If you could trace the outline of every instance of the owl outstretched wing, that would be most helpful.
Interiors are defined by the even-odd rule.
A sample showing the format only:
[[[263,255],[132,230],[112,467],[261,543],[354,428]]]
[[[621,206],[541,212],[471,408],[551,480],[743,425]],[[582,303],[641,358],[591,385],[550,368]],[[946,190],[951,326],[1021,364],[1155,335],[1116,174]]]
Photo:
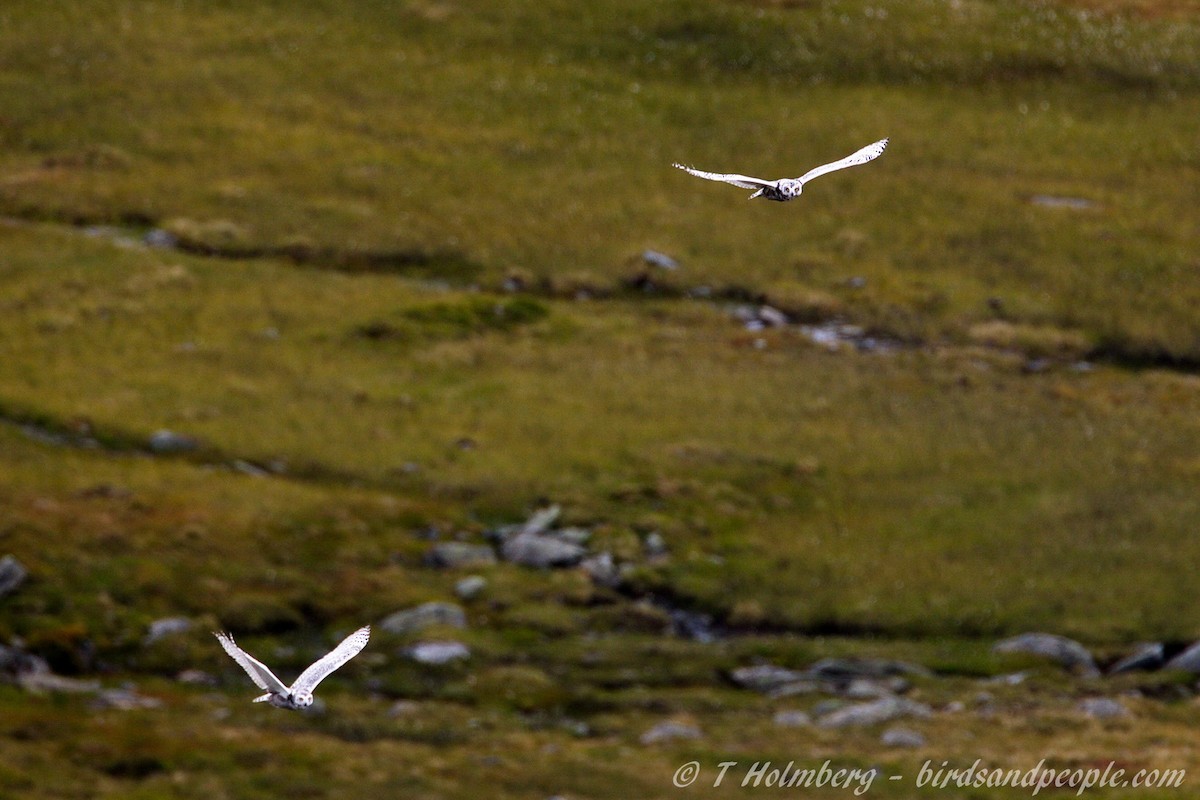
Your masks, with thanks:
[[[777,186],[777,181],[770,181],[738,174],[729,174],[715,173],[698,170],[692,167],[674,162],[673,166],[685,171],[691,175],[709,180],[726,182],[744,189],[753,189],[760,190]]]
[[[248,654],[238,646],[231,635],[224,633],[214,633],[228,655],[236,661],[245,671],[259,688],[268,692],[286,694],[289,689],[266,666]]]
[[[330,652],[304,670],[289,689],[293,694],[311,693],[322,680],[356,655],[367,645],[370,635],[370,625],[359,629],[347,637]]]
[[[812,169],[797,179],[802,184],[822,175],[838,170],[867,163],[881,155],[889,142],[887,137],[863,148],[844,158]]]

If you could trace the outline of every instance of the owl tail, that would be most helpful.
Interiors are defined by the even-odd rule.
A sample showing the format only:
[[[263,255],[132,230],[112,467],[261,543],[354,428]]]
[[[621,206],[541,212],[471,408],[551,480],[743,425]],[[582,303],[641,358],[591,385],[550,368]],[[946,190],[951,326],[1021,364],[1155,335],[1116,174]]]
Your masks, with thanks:
[[[269,701],[272,696],[270,693],[268,693],[254,699],[252,702],[256,703]]]
[[[763,194],[764,190],[760,188],[760,189],[755,192],[751,195],[750,195],[748,199],[753,199],[758,197]]]

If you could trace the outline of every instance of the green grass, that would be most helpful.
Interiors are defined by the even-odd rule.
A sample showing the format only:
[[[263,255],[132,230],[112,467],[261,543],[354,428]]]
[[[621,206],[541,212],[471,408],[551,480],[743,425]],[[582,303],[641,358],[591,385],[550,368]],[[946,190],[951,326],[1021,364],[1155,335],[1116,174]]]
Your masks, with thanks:
[[[1111,660],[1140,640],[1192,641],[1200,628],[1190,597],[1200,444],[1199,206],[1200,34],[1196,3],[819,2],[381,3],[89,3],[7,3],[0,19],[0,548],[28,566],[30,581],[0,604],[0,644],[17,639],[65,673],[136,684],[161,710],[93,710],[88,696],[37,696],[0,684],[0,791],[32,797],[678,796],[670,775],[685,760],[832,760],[914,774],[922,760],[1077,765],[1114,759],[1160,767],[1195,767],[1186,684],[1164,674],[1091,684],[1039,669],[1020,687],[979,682],[1031,664],[990,654],[995,637],[1037,628],[1078,637]],[[466,630],[430,631],[469,644],[472,660],[439,672],[397,655],[413,639],[377,633],[369,651],[321,687],[330,712],[311,718],[248,705],[249,687],[207,633],[223,626],[283,673],[297,672],[340,633],[421,601],[451,599],[460,573],[423,566],[431,537],[471,541],[550,502],[632,569],[621,592],[594,585],[580,573],[491,566]],[[912,723],[930,742],[911,754],[882,747],[876,730],[781,729],[769,722],[776,709],[812,710],[819,696],[770,700],[730,686],[727,670],[759,660],[800,668],[827,655],[902,657],[937,669],[912,695],[945,711]],[[817,181],[793,204],[747,203],[741,190],[689,179],[671,161],[772,176],[796,173],[887,134],[893,143],[877,163]],[[887,352],[827,351],[794,328],[749,332],[729,313],[733,302],[768,302],[807,322],[850,321],[893,343]],[[648,596],[711,614],[731,636],[708,645],[663,634],[669,618]],[[1096,722],[1074,709],[1080,696],[1130,690],[1134,719]],[[639,734],[666,717],[699,724],[704,739],[645,747]],[[143,647],[148,622],[177,614],[194,620],[192,632]],[[164,428],[193,437],[194,451],[152,455],[149,437]],[[674,255],[683,267],[639,283],[647,247]],[[216,676],[217,687],[185,686],[171,677],[196,666]],[[175,249],[133,243],[155,227],[176,236]],[[874,786],[885,797],[932,796],[908,783]],[[1037,195],[1086,199],[1084,209],[1039,206]],[[667,543],[666,559],[646,559],[643,542],[655,532]],[[994,694],[995,716],[976,713],[979,692]],[[417,713],[388,715],[398,698],[416,700]],[[704,789],[715,798],[763,790]]]

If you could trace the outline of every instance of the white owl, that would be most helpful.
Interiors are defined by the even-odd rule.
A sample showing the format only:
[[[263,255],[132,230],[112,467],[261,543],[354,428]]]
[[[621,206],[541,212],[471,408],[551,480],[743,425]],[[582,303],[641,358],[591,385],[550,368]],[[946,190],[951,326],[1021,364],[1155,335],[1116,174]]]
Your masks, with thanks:
[[[805,183],[819,176],[838,170],[866,163],[882,154],[890,139],[886,138],[865,147],[842,159],[812,169],[796,179],[784,178],[770,181],[737,174],[726,174],[706,172],[677,163],[672,165],[694,176],[710,180],[726,182],[742,188],[756,190],[750,199],[762,196],[767,199],[783,202],[791,200],[800,195]]]
[[[246,672],[257,686],[268,693],[256,698],[253,702],[267,702],[276,707],[288,709],[303,709],[313,704],[313,691],[322,680],[360,652],[368,642],[370,634],[370,626],[364,626],[347,637],[330,652],[303,671],[290,688],[286,686],[263,664],[241,649],[230,634],[214,633],[224,649]]]

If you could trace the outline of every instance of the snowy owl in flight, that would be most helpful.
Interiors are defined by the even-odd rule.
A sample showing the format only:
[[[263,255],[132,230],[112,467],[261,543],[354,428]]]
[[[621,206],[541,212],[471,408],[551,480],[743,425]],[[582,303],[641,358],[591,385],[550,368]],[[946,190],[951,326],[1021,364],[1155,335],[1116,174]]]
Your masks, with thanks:
[[[890,139],[884,138],[840,160],[814,168],[796,179],[784,178],[770,181],[742,175],[713,173],[699,170],[677,163],[672,165],[694,176],[710,180],[726,182],[744,189],[752,189],[756,190],[750,199],[762,196],[767,199],[781,202],[788,201],[800,196],[804,184],[815,178],[834,171],[867,163],[882,154]]]
[[[313,691],[322,680],[360,652],[368,642],[370,634],[370,626],[364,626],[346,638],[330,652],[304,670],[291,687],[286,686],[263,664],[241,649],[227,633],[215,633],[223,648],[246,672],[257,686],[268,693],[256,698],[253,702],[268,702],[275,707],[289,709],[303,709],[313,704]]]

